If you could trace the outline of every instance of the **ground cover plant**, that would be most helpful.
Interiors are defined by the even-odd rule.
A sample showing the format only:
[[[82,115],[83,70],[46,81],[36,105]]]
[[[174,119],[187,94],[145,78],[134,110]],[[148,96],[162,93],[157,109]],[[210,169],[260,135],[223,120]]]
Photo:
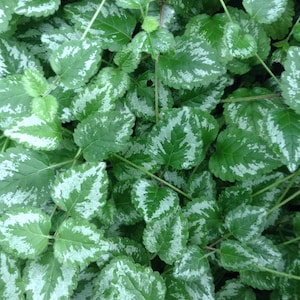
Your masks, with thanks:
[[[167,1],[135,0],[93,0],[71,1],[47,0],[1,0],[0,5],[0,264],[0,299],[7,299],[241,299],[300,299],[300,264],[299,251],[300,231],[299,192],[300,176],[300,45],[299,2],[292,0],[252,0],[234,1],[212,0],[171,0]]]

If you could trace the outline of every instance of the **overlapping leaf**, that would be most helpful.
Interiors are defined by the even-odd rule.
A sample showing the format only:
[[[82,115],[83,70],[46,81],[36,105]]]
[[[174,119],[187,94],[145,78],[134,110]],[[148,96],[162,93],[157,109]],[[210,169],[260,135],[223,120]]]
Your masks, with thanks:
[[[14,10],[16,14],[24,15],[28,17],[39,17],[44,16],[44,17],[52,14],[59,8],[60,2],[59,0],[24,0],[26,1],[21,0],[17,0],[17,4]]]
[[[2,0],[0,4],[0,17],[1,15],[0,22],[0,32],[5,32],[9,27],[9,21],[11,20],[15,5],[17,0],[12,0],[14,1],[8,0]]]
[[[51,225],[49,216],[48,216],[38,209],[26,207],[28,208],[18,208],[6,212],[0,219],[1,223],[0,234],[0,244],[7,252],[24,259],[29,258],[33,258],[43,252],[48,245],[50,227]]]
[[[46,92],[48,85],[47,81],[44,77],[43,74],[36,70],[32,69],[26,69],[24,73],[22,80],[24,87],[24,88],[29,96],[33,97],[37,97],[42,95]]]
[[[58,109],[58,105],[57,101],[55,97],[51,95],[47,95],[43,97],[36,97],[32,99],[32,110],[34,114],[35,115],[41,119],[47,122],[53,122],[55,119]]]
[[[84,219],[90,219],[96,214],[99,209],[105,205],[108,185],[108,180],[106,172],[106,164],[102,162],[98,164],[91,164],[87,163],[73,168],[61,174],[54,184],[52,195],[54,202],[63,210],[75,218],[80,217]]]

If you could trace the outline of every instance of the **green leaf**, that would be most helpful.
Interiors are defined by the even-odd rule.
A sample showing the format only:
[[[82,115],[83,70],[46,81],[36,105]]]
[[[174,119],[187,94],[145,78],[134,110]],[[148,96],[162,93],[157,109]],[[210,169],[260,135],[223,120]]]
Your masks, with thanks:
[[[141,179],[136,182],[133,187],[132,194],[132,201],[135,206],[137,210],[144,218],[145,222],[149,223],[154,220],[171,213],[173,211],[178,209],[179,205],[179,199],[177,194],[172,190],[168,188],[164,187],[160,187],[154,182],[145,179]]]
[[[263,231],[267,220],[267,211],[263,208],[249,205],[241,204],[227,214],[225,220],[225,224],[228,229],[233,236],[242,242],[250,241],[255,238],[259,236]]]
[[[120,257],[114,259],[104,268],[102,270],[95,285],[95,292],[94,299],[152,299],[161,300],[165,299],[166,288],[163,280],[157,272],[153,272],[151,268],[142,266],[133,262],[129,257]]]
[[[158,29],[159,25],[159,21],[154,17],[150,16],[146,16],[144,20],[142,25],[142,29],[146,31],[148,33],[150,33]]]
[[[9,28],[9,21],[11,20],[15,5],[17,0],[2,0],[0,4],[0,17],[1,15],[0,22],[0,32],[4,32],[8,30]]]
[[[0,257],[0,295],[1,299],[24,299],[23,295],[24,291],[24,288],[21,276],[19,261],[2,251],[1,250]]]
[[[71,89],[76,88],[81,86],[89,80],[95,73],[99,67],[99,63],[101,59],[101,49],[98,42],[92,41],[86,39],[84,40],[76,40],[64,42],[60,47],[51,54],[50,61],[51,66],[54,71],[59,77],[62,84],[66,87]]]
[[[108,49],[111,51],[117,51],[121,49],[121,47],[129,43],[136,25],[136,21],[129,11],[121,9],[112,2],[105,2],[99,14],[93,23],[89,32],[92,37],[100,41],[104,49]],[[99,0],[85,0],[78,3],[70,4],[64,7],[64,9],[66,16],[76,27],[82,31],[86,29],[98,8],[99,4]]]
[[[126,9],[141,9],[147,7],[145,6],[150,5],[148,4],[154,0],[117,0],[116,3],[119,6]]]
[[[39,209],[26,207],[18,208],[6,212],[0,219],[1,223],[0,234],[0,244],[8,253],[16,255],[16,256],[24,259],[29,258],[34,258],[45,250],[48,245],[50,226],[51,228],[50,218]]]
[[[24,88],[28,95],[32,97],[37,97],[43,95],[46,91],[48,87],[48,85],[47,81],[44,77],[39,71],[32,69],[26,69],[23,76],[22,80],[24,87]]]
[[[97,229],[94,225],[84,220],[79,219],[75,219],[69,218],[68,220],[64,221],[57,231],[55,236],[54,251],[55,256],[60,263],[72,266],[86,266],[91,262],[96,261],[101,254],[101,247],[104,247],[105,242],[102,237],[102,232]]]
[[[216,296],[216,300],[238,300],[242,299],[249,300],[255,300],[256,296],[253,290],[245,284],[244,284],[238,279],[231,279],[226,281],[226,282],[218,292],[217,292]]]
[[[28,299],[43,299],[47,300],[54,299],[65,299],[69,298],[72,294],[75,287],[77,283],[78,272],[77,268],[60,264],[54,256],[52,252],[48,252],[37,257],[33,260],[28,260],[25,268],[23,278],[25,286],[26,291],[26,295]]]
[[[98,74],[96,79],[93,83],[88,85],[84,88],[76,95],[72,101],[71,107],[72,113],[78,120],[82,120],[91,114],[97,111],[106,112],[114,110],[116,100],[124,95],[130,84],[129,77],[125,72],[111,67],[107,67],[102,69]]]
[[[132,44],[128,44],[124,46],[117,52],[116,53],[114,57],[114,63],[118,66],[125,72],[130,73],[134,71],[138,66],[141,60],[141,52],[136,49]]]
[[[299,23],[295,25],[293,29],[293,35],[295,39],[299,42],[300,40],[300,25]]]
[[[61,125],[57,119],[49,123],[35,115],[29,116],[17,119],[9,127],[4,130],[4,135],[18,142],[18,143],[23,144],[27,147],[32,148],[38,150],[56,150],[61,140]]]
[[[217,133],[218,126],[214,118],[208,114],[196,109],[187,107],[179,109],[164,110],[159,125],[152,130],[149,139],[149,153],[156,158],[159,163],[168,165],[176,169],[189,169],[198,164],[203,160],[205,154],[204,150],[214,139]],[[185,127],[181,125],[185,123]]]
[[[258,262],[258,258],[250,247],[237,241],[231,240],[226,240],[221,243],[220,252],[220,261],[222,266],[227,270],[232,271],[251,270],[255,269],[255,266]]]
[[[28,17],[39,17],[44,16],[44,17],[48,16],[52,14],[59,8],[60,2],[59,0],[24,0],[26,1],[21,0],[17,0],[17,4],[14,10],[16,14],[24,15]]]
[[[275,290],[278,285],[278,277],[273,274],[269,272],[257,272],[252,270],[250,271],[240,271],[240,279],[244,284],[260,290]]]
[[[266,116],[265,121],[266,130],[268,134],[268,137],[273,147],[274,152],[280,156],[281,162],[287,166],[290,172],[296,171],[300,163],[300,139],[299,135],[300,129],[300,122],[299,115],[292,110],[284,109],[286,110],[277,110],[272,112]]]
[[[26,149],[19,147],[9,149],[4,153],[0,153],[0,210],[4,211],[12,206],[19,205],[23,207],[30,206],[39,206],[49,198],[50,192],[50,184],[54,177],[54,173],[53,169],[49,168],[49,159],[42,153],[36,152],[32,150]]]
[[[209,163],[210,170],[214,173],[214,175],[226,181],[244,180],[254,178],[269,172],[281,165],[277,158],[269,149],[265,142],[260,137],[246,131],[231,127],[229,127],[219,134],[216,146],[216,152],[211,157]]]
[[[252,16],[252,18],[258,22],[258,23],[262,23],[269,24],[274,22],[281,17],[281,16],[284,12],[286,8],[287,2],[287,0],[274,0],[264,1],[263,3],[259,0],[243,0],[243,5],[248,14]]]
[[[132,132],[132,128],[134,124],[134,116],[128,111],[117,112],[113,111],[107,112],[96,112],[90,115],[78,125],[74,133],[74,137],[75,143],[83,149],[84,158],[88,161],[97,161],[105,159],[112,153],[120,152],[125,148]]]
[[[224,42],[228,49],[230,54],[234,57],[244,59],[254,56],[257,51],[257,45],[255,39],[250,35],[241,33],[241,28],[239,24],[233,23],[228,23],[225,25],[224,32]]]
[[[44,97],[37,97],[32,100],[32,109],[34,114],[41,119],[47,122],[51,122],[54,121],[58,108],[58,104],[56,98],[51,95],[48,95]]]
[[[144,231],[143,238],[144,244],[147,250],[152,253],[156,253],[160,258],[162,260],[168,264],[171,264],[182,256],[185,251],[188,237],[188,233],[187,222],[181,213],[175,213],[173,212],[168,215],[161,218],[148,223]]]
[[[291,279],[287,277],[281,277],[279,283],[279,288],[281,292],[282,297],[285,297],[282,299],[296,299],[300,296],[300,291],[299,280],[293,279]],[[286,273],[289,274],[294,275],[299,277],[300,275],[300,262],[299,258],[296,258],[289,264],[286,270]]]
[[[282,73],[282,77],[281,84],[282,94],[287,105],[289,106],[299,114],[300,114],[300,84],[299,80],[300,68],[300,47],[292,46],[288,49],[286,60],[284,64],[285,71]]]
[[[293,219],[293,224],[294,232],[296,236],[300,236],[300,212],[297,212]]]
[[[52,197],[53,201],[63,210],[75,218],[80,217],[87,220],[95,216],[99,209],[105,205],[106,201],[108,182],[105,163],[102,162],[97,164],[86,163],[75,167],[64,172],[57,178],[53,188]]]
[[[204,39],[193,37],[191,38],[184,36],[176,39],[175,54],[164,54],[160,56],[157,65],[157,75],[165,84],[176,89],[192,89],[192,88],[206,85],[216,80],[225,73],[225,68],[220,62],[217,54],[213,47],[210,46]]]

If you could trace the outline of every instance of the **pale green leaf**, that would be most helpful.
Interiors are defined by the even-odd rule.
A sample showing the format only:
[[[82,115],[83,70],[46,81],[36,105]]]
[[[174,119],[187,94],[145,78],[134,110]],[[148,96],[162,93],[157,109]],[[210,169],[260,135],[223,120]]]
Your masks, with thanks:
[[[33,260],[28,260],[24,272],[23,278],[25,286],[27,299],[31,299],[35,300],[41,299],[45,300],[56,299],[68,299],[72,293],[77,283],[78,271],[76,267],[60,264],[50,251],[37,257]]]
[[[157,220],[147,223],[143,236],[143,241],[145,246],[148,251],[152,253],[156,253],[160,258],[162,260],[168,264],[171,264],[182,256],[185,251],[188,237],[188,233],[187,222],[184,216],[179,212],[173,212]]]
[[[95,285],[95,292],[94,299],[113,299],[117,300],[128,299],[149,299],[164,300],[165,296],[166,288],[163,280],[160,276],[158,272],[154,272],[151,268],[142,266],[133,262],[130,258],[123,256],[112,260],[100,273]]]
[[[51,95],[46,95],[48,96],[41,97],[37,97],[33,99],[32,100],[32,110],[35,115],[41,119],[47,122],[51,122],[54,121],[58,109],[58,105],[57,101],[55,97]]]
[[[144,219],[147,223],[166,215],[179,208],[179,199],[177,194],[172,190],[168,188],[164,187],[160,187],[154,182],[145,179],[141,179],[136,182],[133,187],[132,192],[132,201],[136,208],[139,213],[143,215]]]
[[[23,283],[21,278],[21,274],[19,261],[2,251],[1,250],[0,257],[0,298],[3,299],[20,299],[20,300],[24,299],[23,295],[24,289]]]
[[[108,182],[105,162],[99,163],[86,163],[75,167],[64,172],[57,178],[53,188],[52,198],[59,207],[75,218],[80,217],[87,220],[96,215],[98,210],[103,207],[106,201]]]
[[[157,75],[165,84],[176,89],[192,89],[192,88],[206,85],[214,81],[225,73],[225,68],[219,61],[217,53],[209,43],[199,37],[188,37],[184,36],[176,39],[175,52],[174,54],[171,53],[160,55],[157,65]]]
[[[7,211],[0,219],[1,223],[0,232],[0,244],[7,252],[23,259],[35,257],[44,251],[48,245],[50,227],[51,225],[49,216],[45,214],[39,209],[25,207],[27,208],[18,208]]]
[[[250,15],[259,23],[269,24],[274,22],[281,17],[281,16],[284,12],[286,8],[287,2],[287,0],[275,0],[263,1],[263,2],[259,0],[243,0],[243,5],[248,14]]]
[[[96,261],[101,254],[101,244],[103,245],[105,243],[102,237],[102,232],[97,229],[94,225],[82,219],[74,219],[70,218],[63,222],[56,233],[55,237],[54,250],[55,257],[57,258],[60,263],[73,266],[86,266],[91,262]]]
[[[142,29],[146,31],[148,34],[158,29],[159,27],[159,20],[156,18],[152,16],[148,16],[146,17],[145,17],[142,25]]]
[[[58,9],[60,4],[60,0],[17,0],[17,3],[15,8],[14,11],[16,14],[24,15],[28,17],[39,17],[44,16],[44,17],[48,16],[52,14]]]
[[[51,66],[54,71],[59,77],[62,84],[66,87],[71,89],[79,87],[83,85],[93,76],[99,67],[99,63],[101,59],[101,50],[100,46],[98,42],[92,41],[86,39],[84,40],[76,40],[64,42],[61,46],[51,54],[50,61]]]
[[[0,208],[2,212],[9,208],[18,205],[23,207],[28,206],[39,206],[49,198],[50,192],[50,184],[54,178],[54,173],[53,169],[49,168],[49,161],[45,154],[20,147],[8,149],[5,153],[0,153]]]
[[[231,211],[227,213],[225,220],[225,225],[233,236],[242,242],[250,241],[255,238],[259,236],[263,231],[267,220],[267,211],[263,208],[249,205],[241,204]]]
[[[209,166],[214,175],[222,179],[223,180],[230,181],[251,179],[267,173],[280,166],[281,164],[277,158],[262,139],[258,136],[243,130],[231,127],[229,127],[219,134],[216,146],[216,152],[210,157]]]
[[[132,128],[134,124],[134,116],[128,111],[117,112],[113,111],[108,112],[97,112],[84,119],[77,127],[74,133],[74,139],[76,144],[82,148],[85,159],[89,161],[97,161],[105,159],[112,153],[123,151],[126,146],[132,133]]]
[[[284,66],[285,70],[282,74],[282,78],[281,83],[282,94],[286,103],[294,110],[300,115],[300,84],[299,80],[300,72],[300,47],[293,46],[288,49],[286,61],[284,62]]]
[[[296,171],[300,163],[300,138],[299,134],[300,130],[300,122],[299,115],[294,112],[295,111],[288,109],[283,110],[277,110],[272,112],[266,116],[265,121],[266,130],[268,134],[268,138],[272,145],[275,153],[278,154],[283,164],[287,165],[290,172]]]
[[[154,0],[117,0],[116,3],[119,6],[126,9],[141,9],[147,7],[145,6],[150,5],[148,4]]]
[[[17,119],[9,127],[4,130],[4,135],[16,141],[21,144],[23,144],[27,147],[32,148],[38,150],[56,150],[61,140],[61,125],[57,119],[49,123],[35,115],[29,116]]]
[[[43,74],[36,70],[32,69],[26,69],[22,78],[22,83],[23,81],[24,88],[28,95],[32,97],[37,97],[43,95],[46,91],[48,87],[48,85],[47,81],[44,77]]]

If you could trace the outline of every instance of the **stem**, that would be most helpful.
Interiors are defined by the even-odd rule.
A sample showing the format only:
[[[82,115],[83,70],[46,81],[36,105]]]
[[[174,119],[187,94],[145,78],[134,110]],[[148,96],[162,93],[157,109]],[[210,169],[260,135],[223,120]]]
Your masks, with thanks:
[[[91,27],[99,14],[102,8],[106,1],[107,0],[102,0],[102,1],[99,5],[96,11],[88,25],[83,34],[81,38],[81,40],[85,39],[87,34],[91,28]]]
[[[4,153],[8,147],[10,142],[10,139],[7,137],[5,140],[5,141],[1,149],[1,152]]]
[[[285,40],[288,42],[292,35],[295,27],[300,21],[300,17],[298,17],[297,21],[296,21],[291,30],[289,33],[289,34]]]
[[[142,167],[135,164],[131,162],[125,158],[117,154],[113,154],[113,156],[122,161],[142,172],[146,174],[152,178],[169,187],[178,193],[190,200],[192,200],[192,197],[189,195],[185,193],[178,188],[164,180],[148,171]]]
[[[233,21],[229,12],[223,0],[220,0],[220,2],[229,20],[229,21],[233,23]]]
[[[275,275],[286,277],[291,279],[300,280],[300,276],[297,276],[295,275],[282,272],[267,268],[262,266],[256,265],[257,268],[263,271],[266,271]]]
[[[219,101],[222,103],[228,103],[239,102],[252,101],[268,99],[279,98],[281,98],[281,94],[269,94],[265,95],[261,95],[245,97],[235,98],[229,98]]]
[[[277,245],[278,246],[285,246],[299,241],[300,239],[300,235],[299,237],[292,239]]]
[[[157,126],[159,122],[159,104],[158,83],[157,68],[158,60],[159,56],[157,56],[155,63],[155,80],[154,84],[155,88],[155,120]]]

